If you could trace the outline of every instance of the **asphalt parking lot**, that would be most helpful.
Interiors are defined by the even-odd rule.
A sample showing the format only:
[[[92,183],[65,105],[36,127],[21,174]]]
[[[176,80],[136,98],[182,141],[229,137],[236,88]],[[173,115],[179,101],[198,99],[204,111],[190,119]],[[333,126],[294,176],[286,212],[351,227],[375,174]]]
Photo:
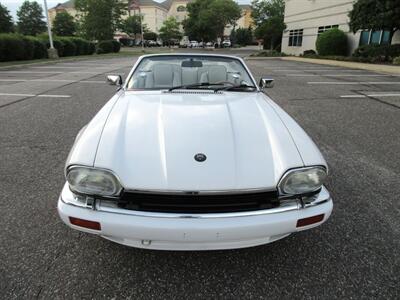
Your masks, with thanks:
[[[60,220],[56,211],[57,198],[64,183],[63,166],[69,150],[79,129],[85,125],[114,93],[114,87],[104,84],[104,74],[127,74],[137,57],[124,57],[6,68],[0,69],[0,233],[0,293],[3,299],[28,298],[111,298],[154,299],[207,298],[248,299],[259,298],[276,299],[311,298],[315,299],[356,298],[400,299],[400,195],[398,190],[400,178],[400,77],[359,70],[273,59],[247,61],[258,80],[263,74],[276,79],[275,87],[266,92],[301,124],[319,146],[330,166],[329,188],[334,198],[334,211],[330,220],[321,227],[293,235],[285,239],[268,245],[238,250],[202,252],[171,252],[140,250],[119,245],[97,237],[70,230]]]

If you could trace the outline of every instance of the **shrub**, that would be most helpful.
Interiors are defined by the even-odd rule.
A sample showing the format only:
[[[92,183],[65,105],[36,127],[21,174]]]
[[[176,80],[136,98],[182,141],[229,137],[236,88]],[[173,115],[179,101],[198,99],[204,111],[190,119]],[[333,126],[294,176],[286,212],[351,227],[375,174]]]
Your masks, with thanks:
[[[286,56],[286,54],[282,52],[279,52],[275,50],[266,50],[256,53],[251,55],[251,56],[264,57],[277,57]]]
[[[76,48],[75,55],[87,55],[89,51],[89,42],[86,40],[82,38],[76,37],[69,37],[70,40],[74,43]]]
[[[393,64],[398,65],[400,65],[400,56],[397,57],[393,59]]]
[[[0,61],[6,61],[21,60],[25,59],[25,56],[27,52],[25,50],[25,43],[22,39],[21,36],[14,34],[0,34]]]
[[[33,55],[33,59],[36,59],[47,58],[47,51],[46,44],[41,40],[35,37],[31,36],[27,36],[25,37],[29,39],[32,41],[33,45],[33,50],[34,48]]]
[[[134,39],[126,38],[120,38],[119,41],[121,44],[121,45],[125,46],[129,46],[130,47],[134,45],[135,44],[135,40]],[[145,35],[146,37],[146,34]]]
[[[306,50],[303,52],[303,56],[315,56],[317,54],[314,50],[310,49],[311,50]]]
[[[114,51],[114,45],[112,41],[111,40],[108,40],[104,41],[99,41],[96,47],[96,53],[99,54],[110,53]]]
[[[32,40],[25,36],[22,36],[20,37],[24,45],[24,52],[23,59],[26,60],[32,60],[34,57],[34,44]]]
[[[121,46],[120,42],[116,41],[117,40],[112,40],[113,47],[113,51],[114,53],[118,53],[120,50]]]
[[[392,45],[387,45],[388,49],[387,50],[387,54],[389,58],[389,60],[394,60],[396,58],[400,56],[400,44],[394,44]]]
[[[316,43],[316,47],[318,54],[323,56],[327,55],[336,56],[334,55],[342,56],[340,55],[346,56],[348,49],[348,43],[346,34],[342,31],[338,29],[334,28],[324,32],[318,36]]]
[[[400,44],[388,45],[377,45],[371,44],[373,45],[365,45],[361,46],[354,51],[353,57],[363,58],[367,59],[372,62],[390,62],[396,57],[400,56]]]
[[[56,37],[53,37],[53,44],[55,49],[57,49],[58,55],[60,57],[64,56],[64,42]],[[46,46],[46,50],[50,48],[50,44],[48,35],[46,34],[42,34],[37,36]]]
[[[96,44],[93,42],[89,42],[88,47],[88,53],[86,54],[90,55],[94,54],[96,51]]]
[[[76,53],[76,48],[77,48],[75,44],[70,38],[66,37],[57,37],[56,39],[60,41],[64,44],[63,55],[61,56],[74,56]]]

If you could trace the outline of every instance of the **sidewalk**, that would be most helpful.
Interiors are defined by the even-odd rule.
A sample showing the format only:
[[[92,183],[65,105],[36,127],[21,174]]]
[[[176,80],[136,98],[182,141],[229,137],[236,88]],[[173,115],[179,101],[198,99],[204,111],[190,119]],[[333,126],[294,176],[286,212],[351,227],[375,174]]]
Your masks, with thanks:
[[[277,59],[289,61],[293,61],[309,63],[324,65],[336,66],[341,67],[355,69],[360,69],[374,72],[387,74],[392,75],[400,75],[400,66],[393,65],[373,64],[354,62],[341,61],[324,59],[317,59],[298,57],[293,56],[281,57],[253,57],[249,56],[244,59],[249,60],[270,60]]]
[[[374,72],[389,74],[396,75],[400,75],[400,66],[391,65],[373,64],[354,62],[341,61],[322,59],[305,58],[299,57],[281,57],[280,59],[284,60],[311,63],[325,65],[337,66],[341,67],[366,70]]]

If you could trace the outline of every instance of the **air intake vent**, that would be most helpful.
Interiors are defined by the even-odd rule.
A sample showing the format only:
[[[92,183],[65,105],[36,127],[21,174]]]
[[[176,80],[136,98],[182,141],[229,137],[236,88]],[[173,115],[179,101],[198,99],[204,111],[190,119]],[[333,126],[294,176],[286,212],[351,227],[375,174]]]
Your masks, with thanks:
[[[195,195],[177,194],[158,194],[131,192],[125,191],[118,203],[119,207],[131,210],[154,212],[177,213],[224,213],[231,212],[252,211],[273,208],[279,206],[278,195],[276,191],[260,192],[256,193],[234,194]]]
[[[215,92],[211,90],[205,90],[199,91],[201,90],[196,91],[192,90],[175,90],[171,91],[163,91],[163,93],[174,94],[222,94],[222,92],[220,91]]]

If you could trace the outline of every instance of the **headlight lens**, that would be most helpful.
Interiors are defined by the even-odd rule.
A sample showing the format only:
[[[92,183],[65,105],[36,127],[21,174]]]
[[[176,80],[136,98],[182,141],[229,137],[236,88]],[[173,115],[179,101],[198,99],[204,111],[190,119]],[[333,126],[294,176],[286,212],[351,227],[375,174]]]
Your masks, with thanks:
[[[117,178],[110,171],[98,169],[83,167],[72,167],[68,172],[66,178],[72,191],[83,194],[91,195],[108,196],[115,196],[119,194],[122,188]]]
[[[281,180],[278,187],[281,193],[291,195],[296,195],[309,193],[318,190],[322,186],[325,181],[327,174],[325,168],[321,167],[309,167],[299,169],[291,170],[286,173]]]

